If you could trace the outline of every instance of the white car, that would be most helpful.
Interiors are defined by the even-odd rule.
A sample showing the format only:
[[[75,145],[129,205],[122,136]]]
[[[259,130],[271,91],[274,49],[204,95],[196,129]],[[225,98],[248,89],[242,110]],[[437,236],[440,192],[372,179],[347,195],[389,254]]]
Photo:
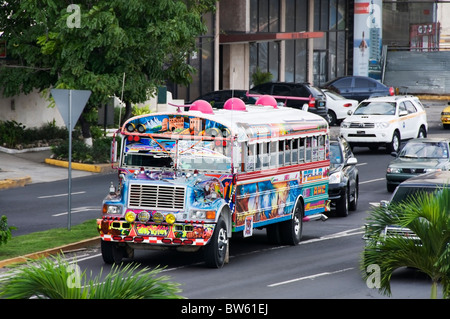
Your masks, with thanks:
[[[325,94],[327,98],[326,104],[328,109],[329,121],[329,125],[336,125],[344,119],[349,116],[348,112],[350,111],[353,112],[358,105],[358,101],[353,99],[348,99],[333,91],[326,89],[321,89]]]
[[[419,137],[426,137],[428,129],[427,118],[425,110],[418,97],[409,96],[391,96],[370,98],[365,100],[360,103],[354,112],[341,123],[340,131],[340,135],[348,141],[351,147],[358,146],[368,146],[371,150],[375,150],[381,146],[385,146],[388,152],[399,152],[401,141]]]

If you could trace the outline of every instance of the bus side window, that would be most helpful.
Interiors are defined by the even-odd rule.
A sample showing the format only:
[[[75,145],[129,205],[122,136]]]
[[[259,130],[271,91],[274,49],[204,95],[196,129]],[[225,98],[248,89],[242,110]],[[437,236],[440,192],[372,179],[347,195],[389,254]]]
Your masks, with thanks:
[[[292,140],[285,140],[285,148],[284,153],[285,161],[285,165],[287,165],[291,164],[291,144]]]
[[[256,151],[255,155],[256,159],[256,164],[255,168],[256,170],[260,170],[262,167],[262,143],[257,143],[256,146]]]
[[[317,136],[313,136],[315,137],[312,137],[312,161],[317,161],[318,159],[318,147]]]
[[[278,165],[278,141],[271,141],[270,144],[270,167],[277,167]]]
[[[325,160],[325,136],[322,135],[318,137],[318,160]]]
[[[262,154],[263,156],[262,158],[263,162],[263,168],[268,168],[269,166],[269,155],[270,157],[269,148],[269,142],[264,142],[263,144],[262,142],[263,150]]]
[[[298,145],[298,138],[296,138],[292,140],[292,164],[294,164],[298,163],[298,150],[299,152]]]
[[[279,166],[284,166],[285,162],[284,161],[284,153],[286,140],[280,140],[279,143],[278,155],[279,161]]]
[[[256,155],[256,144],[249,144],[247,148],[247,159],[245,163],[246,163],[246,171],[253,171],[255,170],[255,166],[256,160],[255,161]]]
[[[305,140],[304,138],[300,138],[299,141],[299,163],[303,163],[305,160]]]
[[[306,153],[305,162],[309,162],[311,161],[312,153],[312,138],[310,137],[306,137]]]

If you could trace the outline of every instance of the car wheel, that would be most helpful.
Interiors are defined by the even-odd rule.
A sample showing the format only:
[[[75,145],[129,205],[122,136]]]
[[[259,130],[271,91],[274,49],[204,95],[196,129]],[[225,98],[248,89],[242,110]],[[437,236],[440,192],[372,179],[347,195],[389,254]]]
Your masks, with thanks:
[[[398,131],[395,131],[393,135],[392,140],[387,146],[387,150],[386,150],[388,154],[392,152],[399,152],[401,143],[400,135]]]
[[[386,185],[387,187],[387,191],[391,193],[394,192],[394,191],[396,187],[396,185],[391,184],[387,183]]]
[[[349,203],[348,192],[347,188],[344,188],[340,199],[336,204],[336,215],[340,217],[344,217],[348,216]]]
[[[422,127],[419,129],[418,136],[416,137],[421,138],[426,138],[427,136],[426,129],[425,131],[424,127]]]
[[[333,111],[329,110],[328,112],[329,124],[330,126],[337,125],[337,117],[335,113]]]
[[[359,193],[359,188],[358,181],[356,181],[355,189],[354,192],[353,197],[349,204],[349,208],[351,211],[355,211],[357,209],[357,205]]]

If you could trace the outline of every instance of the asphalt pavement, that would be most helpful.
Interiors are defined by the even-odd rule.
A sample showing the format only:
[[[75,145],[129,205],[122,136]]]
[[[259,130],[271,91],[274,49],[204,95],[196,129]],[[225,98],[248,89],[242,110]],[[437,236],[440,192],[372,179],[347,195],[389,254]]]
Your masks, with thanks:
[[[51,182],[54,181],[68,179],[69,175],[68,162],[51,159],[52,154],[50,148],[39,148],[24,150],[16,150],[0,147],[0,190],[15,187],[21,187],[31,183]],[[89,164],[83,164],[72,162],[71,176],[73,178],[106,172],[110,169],[110,164],[93,165]]]

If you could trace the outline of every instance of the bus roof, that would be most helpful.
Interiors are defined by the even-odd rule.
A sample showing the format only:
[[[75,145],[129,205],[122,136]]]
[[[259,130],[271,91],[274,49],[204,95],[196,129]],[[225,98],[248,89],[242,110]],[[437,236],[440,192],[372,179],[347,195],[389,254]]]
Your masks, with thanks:
[[[245,105],[245,110],[234,110],[222,109],[211,112],[191,111],[179,111],[159,113],[152,113],[131,118],[125,122],[122,128],[122,133],[127,134],[138,134],[167,135],[169,132],[173,138],[173,135],[205,135],[209,129],[215,129],[223,132],[227,131],[227,136],[231,135],[237,137],[238,141],[250,141],[258,139],[270,138],[281,138],[293,135],[312,133],[320,131],[328,132],[328,123],[323,117],[303,110],[287,107],[280,107],[253,105]],[[184,108],[183,104],[178,108]]]

